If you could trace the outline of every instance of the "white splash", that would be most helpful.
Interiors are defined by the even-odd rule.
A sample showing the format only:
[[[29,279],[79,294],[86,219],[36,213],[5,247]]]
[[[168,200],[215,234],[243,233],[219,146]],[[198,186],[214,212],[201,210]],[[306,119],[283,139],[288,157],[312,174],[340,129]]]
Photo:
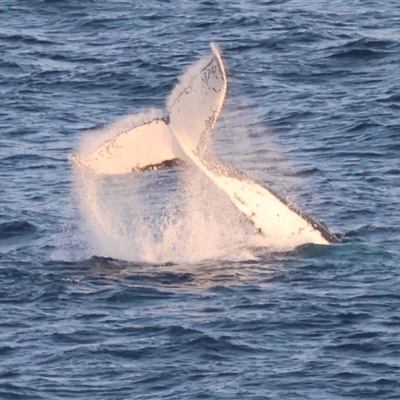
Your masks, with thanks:
[[[75,174],[76,192],[78,196],[82,219],[85,225],[86,238],[96,255],[132,261],[140,261],[152,263],[177,262],[187,262],[192,263],[208,259],[229,259],[233,260],[254,259],[254,254],[248,247],[249,241],[255,240],[252,230],[222,192],[216,191],[214,185],[194,168],[176,171],[152,171],[139,175],[133,174],[125,176],[102,176],[86,171]]]

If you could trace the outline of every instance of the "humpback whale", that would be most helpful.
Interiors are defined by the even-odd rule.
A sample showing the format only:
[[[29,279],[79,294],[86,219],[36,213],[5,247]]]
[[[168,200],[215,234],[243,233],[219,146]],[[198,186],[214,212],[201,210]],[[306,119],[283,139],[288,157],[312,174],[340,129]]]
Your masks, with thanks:
[[[88,169],[97,174],[112,175],[144,172],[150,170],[189,164],[196,168],[227,196],[236,207],[252,224],[257,232],[262,235],[294,239],[295,246],[307,243],[324,244],[335,243],[341,241],[329,231],[325,224],[312,218],[282,197],[271,188],[230,164],[215,159],[207,155],[207,146],[212,130],[221,110],[227,90],[227,79],[221,55],[216,45],[211,44],[211,54],[196,63],[183,74],[167,99],[165,116],[156,118],[149,122],[128,129],[110,138],[88,153],[71,155],[70,160],[80,168]]]

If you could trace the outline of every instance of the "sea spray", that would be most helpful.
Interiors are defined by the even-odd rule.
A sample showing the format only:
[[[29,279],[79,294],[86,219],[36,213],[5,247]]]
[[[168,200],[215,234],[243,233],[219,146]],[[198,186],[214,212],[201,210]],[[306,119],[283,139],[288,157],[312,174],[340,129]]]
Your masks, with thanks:
[[[223,193],[218,190],[200,173],[190,166],[186,169],[153,171],[143,173],[117,176],[103,176],[95,174],[88,170],[76,171],[74,176],[75,188],[81,216],[82,229],[94,255],[134,261],[140,261],[157,263],[170,262],[196,262],[206,259],[245,259],[254,258],[253,254],[247,249],[246,242],[252,234],[251,229]]]

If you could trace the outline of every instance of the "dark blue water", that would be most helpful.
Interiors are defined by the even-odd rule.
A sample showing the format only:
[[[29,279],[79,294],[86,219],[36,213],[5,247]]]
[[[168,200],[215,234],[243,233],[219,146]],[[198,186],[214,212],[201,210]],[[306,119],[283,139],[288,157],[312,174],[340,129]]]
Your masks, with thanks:
[[[400,214],[400,4],[396,1],[309,1],[305,0],[167,1],[130,2],[121,0],[1,1],[0,6],[0,399],[9,399],[373,399],[400,399],[400,274],[399,270]],[[322,218],[334,232],[345,233],[343,244],[328,246],[306,245],[285,253],[266,248],[250,251],[253,256],[232,259],[229,253],[217,259],[189,262],[146,263],[142,254],[119,260],[97,251],[82,227],[85,218],[76,201],[73,172],[67,158],[86,131],[114,121],[120,116],[162,106],[182,70],[208,52],[211,40],[219,43],[227,69],[229,87],[226,102],[215,136],[215,152],[278,189],[316,218]],[[168,247],[177,245],[169,238]]]

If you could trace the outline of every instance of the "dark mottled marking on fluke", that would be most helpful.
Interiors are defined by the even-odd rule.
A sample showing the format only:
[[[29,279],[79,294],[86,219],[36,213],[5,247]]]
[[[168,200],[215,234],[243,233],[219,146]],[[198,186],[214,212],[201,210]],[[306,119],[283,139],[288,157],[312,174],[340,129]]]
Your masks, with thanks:
[[[225,82],[225,80],[223,76],[222,70],[219,64],[215,67],[211,65],[215,62],[215,58],[212,58],[204,67],[201,71],[200,73],[204,73],[203,76],[206,80],[206,85],[208,85],[208,81],[210,77],[206,75],[206,74],[210,75],[210,71],[209,68],[213,69],[218,68],[218,69],[221,74],[222,81]],[[186,87],[182,92],[175,100],[170,106],[171,109],[176,103],[177,103],[180,98],[185,92],[187,89]],[[188,87],[192,84],[193,80],[197,78],[198,75],[197,75],[189,82]]]
[[[140,168],[132,168],[132,172],[142,172],[158,170],[179,167],[183,167],[187,166],[187,163],[181,159],[177,158],[175,158],[170,160],[166,160],[160,163],[156,164],[150,164],[144,167]]]

